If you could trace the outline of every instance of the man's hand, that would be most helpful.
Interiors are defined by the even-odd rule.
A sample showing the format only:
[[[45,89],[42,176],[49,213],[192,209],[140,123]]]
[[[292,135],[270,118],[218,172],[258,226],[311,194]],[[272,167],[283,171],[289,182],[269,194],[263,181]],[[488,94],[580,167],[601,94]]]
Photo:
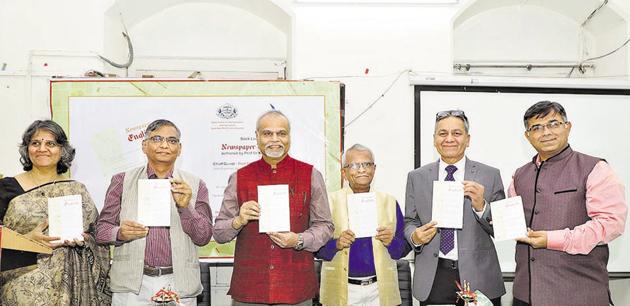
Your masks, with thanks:
[[[474,210],[478,212],[483,211],[485,203],[484,198],[483,199],[485,189],[483,185],[473,181],[463,181],[464,187],[464,195],[470,197],[472,204]]]
[[[267,234],[273,242],[282,248],[293,248],[297,245],[298,241],[298,234],[291,232],[270,232],[272,233],[267,233]]]
[[[528,229],[527,237],[521,238],[517,238],[516,240],[520,242],[528,244],[535,248],[546,248],[547,246],[547,232],[545,231],[534,231],[530,229]]]
[[[340,236],[337,240],[336,245],[337,250],[342,250],[345,248],[350,248],[351,244],[355,241],[355,234],[349,229],[344,231],[343,231]]]
[[[432,220],[431,222],[423,225],[417,228],[413,233],[411,238],[414,243],[424,245],[429,243],[433,238],[437,232],[437,227],[434,226],[438,223]]]
[[[171,189],[172,195],[176,204],[180,208],[187,208],[191,199],[192,191],[189,185],[184,181],[180,179],[174,178],[170,180],[171,185]]]
[[[53,237],[45,235],[44,232],[48,226],[48,222],[49,221],[45,220],[40,223],[32,230],[24,235],[27,237],[53,249],[62,245],[58,243],[52,244],[51,242],[56,240],[60,240],[60,237]]]
[[[235,217],[233,222],[232,227],[237,230],[248,224],[249,221],[254,220],[258,220],[260,213],[260,208],[259,204],[255,201],[248,201],[242,204],[240,208],[239,215]]]
[[[147,236],[149,228],[137,222],[129,220],[126,220],[122,222],[117,235],[117,239],[123,241],[128,241],[138,239]]]
[[[374,238],[382,242],[385,247],[389,246],[390,245],[392,241],[394,236],[394,232],[392,229],[385,227],[378,227],[377,230],[377,234]]]

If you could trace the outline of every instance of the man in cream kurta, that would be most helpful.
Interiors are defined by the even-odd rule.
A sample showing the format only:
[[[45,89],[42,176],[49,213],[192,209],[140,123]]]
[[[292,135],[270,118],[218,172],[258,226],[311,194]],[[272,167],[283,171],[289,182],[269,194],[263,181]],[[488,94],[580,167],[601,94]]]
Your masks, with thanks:
[[[347,195],[355,193],[375,192],[369,188],[375,172],[374,158],[371,150],[359,144],[355,144],[344,153],[342,174],[350,186],[329,194],[329,201],[335,228],[334,237],[316,254],[324,260],[321,275],[320,302],[325,305],[400,305],[401,301],[398,283],[396,259],[403,257],[411,250],[403,235],[404,223],[402,212],[393,196],[380,192],[376,192],[378,228],[374,228],[374,237],[356,238],[354,232],[349,228]]]
[[[105,204],[98,219],[96,241],[101,244],[113,245],[114,249],[110,277],[112,295],[112,305],[153,305],[150,299],[157,291],[164,287],[170,288],[179,295],[181,304],[189,306],[196,305],[196,296],[203,291],[199,275],[197,248],[206,244],[210,241],[213,229],[211,212],[208,202],[208,191],[204,182],[196,176],[176,168],[175,163],[182,150],[180,130],[172,122],[159,118],[148,125],[141,148],[147,157],[147,164],[113,176],[106,195]],[[138,222],[138,182],[142,179],[170,179],[170,226],[146,226]]]

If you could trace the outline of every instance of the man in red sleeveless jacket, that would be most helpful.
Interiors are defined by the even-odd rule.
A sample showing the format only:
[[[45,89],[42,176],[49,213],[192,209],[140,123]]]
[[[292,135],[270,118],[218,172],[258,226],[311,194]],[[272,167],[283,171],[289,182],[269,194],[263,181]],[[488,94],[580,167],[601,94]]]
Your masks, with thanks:
[[[627,213],[627,207],[623,185],[605,160],[574,151],[567,142],[572,126],[563,107],[558,102],[542,101],[530,107],[524,114],[525,136],[537,152],[531,161],[515,171],[508,193],[510,197],[518,195],[522,197],[527,225],[530,229],[526,238],[520,239],[516,246],[516,268],[513,288],[514,306],[555,306],[572,305],[609,306],[610,298],[607,264],[609,255],[608,243],[623,234]]]
[[[257,144],[262,154],[262,159],[249,164],[231,175],[225,191],[221,209],[216,221],[214,236],[217,242],[224,243],[237,238],[234,260],[234,268],[229,293],[234,301],[233,305],[269,305],[273,304],[296,305],[312,305],[312,300],[318,292],[318,283],[314,268],[313,253],[323,246],[332,236],[333,228],[324,180],[320,172],[310,165],[292,158],[288,155],[290,144],[290,124],[288,118],[279,111],[271,110],[260,116],[257,122],[256,131]],[[267,185],[288,185],[290,214],[290,232],[259,233],[260,206],[258,202],[258,187]]]

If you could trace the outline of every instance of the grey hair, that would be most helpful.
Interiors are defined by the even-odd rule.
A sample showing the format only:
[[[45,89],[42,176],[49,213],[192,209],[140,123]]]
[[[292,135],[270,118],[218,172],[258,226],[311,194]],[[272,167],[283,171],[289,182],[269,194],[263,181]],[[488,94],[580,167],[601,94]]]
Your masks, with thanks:
[[[567,117],[566,112],[563,106],[557,102],[551,101],[539,101],[526,110],[523,120],[525,128],[528,129],[528,120],[532,118],[542,118],[553,112],[558,114],[562,117],[563,121],[567,122]]]
[[[347,155],[350,151],[354,151],[369,152],[372,158],[373,163],[374,162],[375,158],[374,154],[371,149],[361,144],[357,143],[356,143],[346,150],[342,155],[342,159],[343,163],[342,166],[344,167],[348,165],[347,160]]]
[[[466,134],[467,133],[469,133],[469,123],[468,119],[463,110],[455,109],[457,110],[451,110],[441,111],[436,114],[436,118],[435,122],[434,133],[436,132],[438,124],[438,122],[442,120],[447,118],[452,117],[458,118],[463,121]]]
[[[181,138],[181,133],[178,127],[172,122],[168,120],[164,119],[157,119],[149,124],[146,129],[145,132],[144,138],[145,140],[149,138],[150,133],[151,133],[163,126],[169,126],[174,127],[177,133],[177,138]]]
[[[71,146],[63,129],[55,122],[51,120],[36,120],[26,129],[22,136],[22,141],[19,146],[20,162],[22,165],[24,171],[29,171],[33,169],[33,164],[29,157],[28,148],[33,136],[40,130],[45,130],[53,134],[55,141],[61,148],[61,157],[56,166],[57,173],[60,174],[67,172],[70,167],[75,156],[75,149]]]
[[[268,116],[276,116],[284,118],[287,121],[288,125],[288,129],[290,132],[291,126],[290,121],[288,117],[282,112],[278,110],[273,109],[265,112],[259,116],[256,122],[256,131],[260,130],[260,127],[262,119]]]

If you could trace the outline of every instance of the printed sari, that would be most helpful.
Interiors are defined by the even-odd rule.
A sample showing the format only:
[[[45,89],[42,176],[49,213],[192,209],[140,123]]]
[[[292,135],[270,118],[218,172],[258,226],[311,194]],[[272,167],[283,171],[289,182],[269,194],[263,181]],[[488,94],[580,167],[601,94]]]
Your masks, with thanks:
[[[108,282],[109,260],[108,251],[106,247],[96,245],[94,238],[98,212],[87,190],[83,184],[73,181],[61,181],[46,184],[27,191],[11,200],[4,219],[4,226],[13,229],[22,234],[28,233],[40,223],[48,219],[47,206],[47,198],[78,194],[82,196],[83,216],[83,230],[90,235],[83,246],[69,247],[59,247],[53,250],[52,255],[44,254],[37,254],[37,264],[0,272],[0,300],[2,305],[111,305],[111,295]]]

